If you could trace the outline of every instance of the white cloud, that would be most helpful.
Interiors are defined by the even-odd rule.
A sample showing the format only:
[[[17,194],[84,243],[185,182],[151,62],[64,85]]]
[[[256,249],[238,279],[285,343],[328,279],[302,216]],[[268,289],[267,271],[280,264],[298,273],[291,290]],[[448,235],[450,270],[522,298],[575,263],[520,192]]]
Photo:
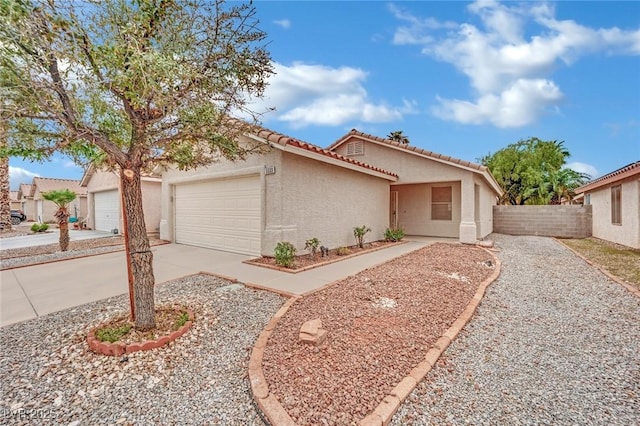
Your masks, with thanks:
[[[418,18],[396,7],[390,8],[395,17],[404,23],[395,31],[394,43],[420,45],[425,55],[450,64],[467,76],[474,91],[474,99],[468,100],[438,98],[439,104],[432,110],[439,118],[474,124],[490,123],[499,127],[518,127],[534,122],[546,111],[558,107],[563,98],[562,91],[550,77],[559,64],[569,66],[582,56],[595,52],[634,55],[640,54],[640,30],[628,31],[617,28],[595,29],[583,26],[571,20],[556,20],[554,8],[546,3],[501,4],[493,0],[479,0],[467,7],[468,12],[479,19],[481,25],[477,26],[471,23],[434,22],[433,18]],[[525,29],[537,27],[537,34],[526,38]]]
[[[22,168],[18,167],[9,166],[9,174],[10,186],[11,190],[18,190],[20,184],[25,183],[31,184],[33,177],[40,176],[40,175]]]
[[[273,106],[277,110],[264,117],[265,120],[274,119],[287,122],[293,127],[300,128],[311,125],[325,125],[338,126],[347,122],[360,121],[366,123],[388,122],[401,119],[405,114],[416,113],[416,102],[404,99],[402,105],[393,106],[371,100],[364,86],[367,74],[364,70],[345,66],[339,68],[295,62],[291,66],[275,63],[274,68],[275,73],[271,78],[263,99],[252,102],[251,108],[257,111],[264,111]]]
[[[566,167],[580,173],[585,173],[589,175],[593,179],[600,175],[597,169],[593,166],[589,164],[578,162],[571,162],[566,165]]]
[[[277,20],[273,21],[273,23],[285,29],[287,29],[291,27],[291,22],[287,19],[283,19],[281,20]]]

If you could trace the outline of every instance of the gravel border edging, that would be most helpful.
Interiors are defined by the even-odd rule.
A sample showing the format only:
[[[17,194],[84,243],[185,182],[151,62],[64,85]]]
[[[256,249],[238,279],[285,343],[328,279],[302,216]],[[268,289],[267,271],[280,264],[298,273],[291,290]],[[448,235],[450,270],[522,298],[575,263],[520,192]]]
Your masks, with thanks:
[[[487,287],[499,277],[501,269],[501,262],[493,252],[483,247],[479,247],[492,256],[496,266],[491,275],[480,284],[476,293],[463,312],[427,352],[423,361],[412,370],[409,375],[399,382],[383,400],[374,411],[359,422],[359,426],[370,426],[387,425],[402,403],[411,393],[417,385],[433,367],[440,356],[457,336],[473,316],[485,293]],[[272,426],[297,426],[275,396],[271,394],[262,369],[262,360],[267,342],[280,319],[288,310],[291,305],[305,295],[291,297],[272,318],[262,332],[254,345],[249,362],[248,374],[253,398]],[[314,291],[315,292],[336,283],[332,282]]]
[[[624,287],[632,294],[640,298],[640,289],[637,288],[627,283],[620,278],[614,275],[604,268],[594,263],[583,255],[567,245],[563,243],[560,239],[553,237],[553,239],[559,243],[564,247],[568,249],[588,264],[592,266],[598,270],[606,276]]]

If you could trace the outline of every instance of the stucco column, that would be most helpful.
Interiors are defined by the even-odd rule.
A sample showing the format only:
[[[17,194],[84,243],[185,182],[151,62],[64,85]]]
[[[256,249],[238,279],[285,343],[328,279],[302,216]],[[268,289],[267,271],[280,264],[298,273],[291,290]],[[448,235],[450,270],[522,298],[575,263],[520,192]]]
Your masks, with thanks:
[[[459,231],[459,238],[461,243],[471,244],[475,244],[477,240],[477,233],[475,219],[475,201],[474,184],[472,176],[467,176],[461,182],[461,219]]]

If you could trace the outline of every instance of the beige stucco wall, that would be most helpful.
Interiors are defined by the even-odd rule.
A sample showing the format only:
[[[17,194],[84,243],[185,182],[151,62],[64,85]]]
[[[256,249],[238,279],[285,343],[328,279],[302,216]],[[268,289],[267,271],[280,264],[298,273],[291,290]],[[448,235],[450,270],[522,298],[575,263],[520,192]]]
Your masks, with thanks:
[[[21,206],[20,208],[24,213],[27,217],[27,221],[35,221],[36,219],[36,206],[35,201],[31,198],[27,198],[29,199],[25,199],[21,202]]]
[[[484,179],[477,175],[474,175],[474,182],[475,186],[474,189],[476,200],[476,206],[478,210],[475,213],[475,220],[477,228],[477,238],[481,239],[492,233],[494,228],[493,221],[493,206],[497,204],[497,200],[495,192],[490,187],[484,183]]]
[[[372,241],[382,239],[389,220],[389,181],[352,170],[287,153],[283,153],[283,165],[280,179],[282,199],[280,212],[276,211],[267,222],[265,239],[266,249],[271,251],[280,238],[285,238],[295,244],[298,250],[302,250],[306,240],[315,237],[319,239],[324,246],[331,248],[354,245],[353,227],[366,225],[372,230],[366,236],[364,241]],[[274,232],[278,225],[287,230],[281,234]]]
[[[460,181],[456,182],[441,182],[430,184],[418,184],[392,185],[391,190],[398,191],[398,225],[409,235],[422,235],[457,238],[459,235],[461,205]],[[434,186],[452,186],[452,218],[450,221],[446,220],[431,220],[431,194]]]
[[[260,174],[261,207],[261,255],[272,255],[276,244],[281,241],[290,241],[302,253],[306,239],[317,237],[323,245],[331,248],[355,244],[352,227],[366,225],[373,230],[367,235],[366,241],[381,239],[388,224],[389,186],[387,180],[289,153],[273,148],[269,153],[252,155],[243,161],[233,162],[222,160],[210,166],[188,171],[168,170],[163,173],[162,192],[162,215],[160,225],[160,238],[175,241],[172,197],[175,185],[182,183]],[[265,166],[275,166],[275,174],[265,174]]]
[[[410,153],[405,150],[371,142],[364,141],[364,154],[349,157],[399,174],[398,184],[458,182],[457,193],[455,187],[453,196],[454,206],[452,221],[445,223],[441,221],[430,221],[430,199],[412,200],[412,208],[405,213],[403,225],[407,234],[437,236],[458,237],[462,242],[473,243],[476,239],[485,237],[492,232],[492,207],[496,202],[496,194],[482,176],[472,171]],[[431,192],[427,187],[403,188],[414,192],[414,196],[424,197]],[[346,156],[347,142],[337,148],[336,152]],[[422,214],[414,208],[421,204],[425,209]],[[403,198],[407,199],[407,193]],[[411,220],[417,221],[411,224]]]
[[[156,178],[142,178],[141,186],[144,217],[147,233],[158,232],[161,218],[161,203],[162,189],[160,180]],[[87,226],[91,228],[95,228],[95,193],[110,190],[119,190],[119,177],[115,172],[97,170],[93,173],[86,186],[88,194],[87,199],[88,210]],[[120,219],[119,232],[123,231],[122,213],[120,211]]]
[[[592,207],[593,224],[592,229],[593,236],[602,239],[610,241],[630,247],[636,248],[640,248],[640,178],[635,176],[616,183],[621,185],[621,199],[622,203],[621,216],[621,225],[615,225],[611,223],[611,185],[597,189],[588,193]]]

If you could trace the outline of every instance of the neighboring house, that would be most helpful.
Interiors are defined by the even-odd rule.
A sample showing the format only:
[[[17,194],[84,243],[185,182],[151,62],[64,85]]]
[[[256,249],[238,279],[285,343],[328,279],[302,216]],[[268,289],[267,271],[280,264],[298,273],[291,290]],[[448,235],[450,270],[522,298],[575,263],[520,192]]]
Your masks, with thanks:
[[[88,208],[88,216],[85,222],[87,227],[98,230],[112,232],[116,229],[118,233],[122,233],[123,229],[120,186],[120,178],[117,172],[98,170],[91,164],[81,179],[80,185],[87,190]],[[161,178],[156,175],[149,175],[141,177],[141,186],[145,225],[148,233],[158,232],[160,218]]]
[[[213,165],[190,171],[167,170],[162,175],[162,219],[160,225],[160,238],[175,242],[252,255],[272,255],[277,242],[289,241],[302,251],[306,240],[316,237],[329,248],[354,245],[353,227],[365,225],[373,230],[367,237],[369,241],[382,239],[386,227],[402,226],[408,234],[456,237],[465,242],[473,243],[492,232],[492,207],[501,191],[486,168],[353,131],[326,149],[265,129],[260,128],[238,141],[242,144],[259,142],[271,148],[267,154],[249,156],[245,161],[232,162],[222,159]]]
[[[87,193],[86,188],[80,187],[80,181],[76,180],[38,177],[34,177],[31,187],[30,196],[33,200],[35,204],[35,215],[34,219],[38,222],[47,222],[52,223],[56,222],[54,215],[58,208],[54,203],[43,198],[42,194],[50,191],[68,189],[76,193],[76,198],[68,207],[71,217],[85,218],[87,213]]]
[[[20,184],[18,192],[17,198],[20,202],[21,207],[20,208],[27,217],[27,221],[36,221],[36,213],[35,202],[30,194],[32,185],[30,184]]]
[[[592,236],[634,248],[640,249],[640,160],[619,169],[594,180],[575,190],[576,194],[583,194],[585,205],[592,205]]]
[[[13,210],[21,210],[21,203],[18,197],[18,191],[10,191],[9,193],[10,205],[10,209]]]

